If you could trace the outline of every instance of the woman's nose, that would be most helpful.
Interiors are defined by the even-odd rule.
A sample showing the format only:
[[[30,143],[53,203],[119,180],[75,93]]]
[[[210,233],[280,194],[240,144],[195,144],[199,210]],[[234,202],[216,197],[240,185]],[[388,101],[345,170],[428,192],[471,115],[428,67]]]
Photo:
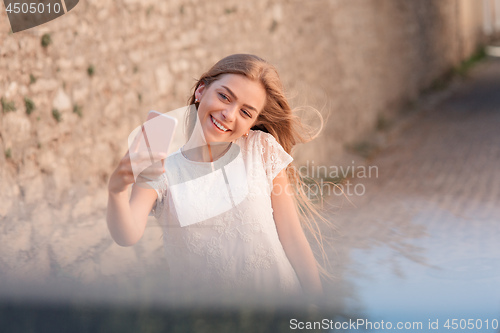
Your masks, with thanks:
[[[236,106],[228,106],[228,107],[223,110],[222,109],[222,114],[225,120],[225,121],[230,122],[234,121],[234,120],[236,116],[237,108]]]

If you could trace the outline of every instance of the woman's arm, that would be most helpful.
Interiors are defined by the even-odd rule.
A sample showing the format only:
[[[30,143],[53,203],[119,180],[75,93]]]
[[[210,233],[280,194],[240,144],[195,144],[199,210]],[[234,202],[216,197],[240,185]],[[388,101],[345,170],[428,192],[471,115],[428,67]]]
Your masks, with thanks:
[[[157,192],[153,189],[142,188],[137,185],[133,187],[130,199],[130,202],[128,198],[128,186],[136,181],[132,168],[130,152],[127,152],[110,178],[108,186],[107,224],[111,235],[117,244],[124,246],[130,246],[135,244],[142,236],[144,232],[149,214],[157,197]],[[152,177],[157,177],[164,172],[163,163],[160,166],[152,166],[146,170],[148,176]],[[132,153],[134,163],[139,163],[150,160],[149,155]],[[166,157],[166,154],[161,154],[153,153],[153,157],[158,160]],[[137,148],[137,144],[134,144],[133,151]]]
[[[139,241],[143,234],[147,223],[147,218],[157,197],[157,192],[153,189],[146,189],[138,186],[133,186],[131,196],[129,201],[127,191],[115,193],[110,191],[108,195],[107,222],[108,228],[112,237],[116,243],[122,246],[129,246],[133,245]]]
[[[319,275],[317,264],[310,246],[301,227],[298,214],[293,199],[293,192],[286,175],[286,170],[282,170],[273,180],[273,191],[271,195],[272,205],[274,218],[280,240],[286,254],[298,277],[301,284],[302,288],[307,295],[318,297],[322,296],[322,287]]]

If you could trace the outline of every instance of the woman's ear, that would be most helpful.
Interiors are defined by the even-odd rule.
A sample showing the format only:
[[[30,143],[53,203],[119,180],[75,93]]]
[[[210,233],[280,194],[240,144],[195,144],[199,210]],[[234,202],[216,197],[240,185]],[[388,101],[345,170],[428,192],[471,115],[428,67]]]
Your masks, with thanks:
[[[201,96],[202,96],[205,89],[205,85],[204,83],[200,83],[200,84],[196,90],[195,93],[195,100],[196,98],[199,102],[201,100]]]

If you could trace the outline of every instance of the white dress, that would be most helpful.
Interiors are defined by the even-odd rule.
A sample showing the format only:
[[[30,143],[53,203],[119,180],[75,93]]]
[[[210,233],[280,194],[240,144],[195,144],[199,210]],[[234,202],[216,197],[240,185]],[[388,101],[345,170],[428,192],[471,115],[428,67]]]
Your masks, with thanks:
[[[164,246],[169,266],[170,278],[174,283],[193,284],[232,290],[243,290],[270,291],[294,295],[301,290],[297,276],[286,255],[280,242],[274,220],[270,194],[274,177],[293,160],[284,150],[272,135],[259,131],[250,131],[248,137],[242,137],[235,141],[224,155],[213,163],[189,161],[180,151],[169,156],[165,163],[166,172],[155,182],[149,183],[158,191],[158,198],[152,212],[162,227]]]

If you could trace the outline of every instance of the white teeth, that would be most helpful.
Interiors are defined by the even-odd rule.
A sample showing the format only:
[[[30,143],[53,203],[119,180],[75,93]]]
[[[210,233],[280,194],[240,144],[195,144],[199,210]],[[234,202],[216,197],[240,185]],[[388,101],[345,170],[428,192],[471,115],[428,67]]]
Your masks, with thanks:
[[[224,131],[225,131],[229,130],[227,129],[218,122],[217,123],[216,119],[211,116],[212,122],[220,129]]]

